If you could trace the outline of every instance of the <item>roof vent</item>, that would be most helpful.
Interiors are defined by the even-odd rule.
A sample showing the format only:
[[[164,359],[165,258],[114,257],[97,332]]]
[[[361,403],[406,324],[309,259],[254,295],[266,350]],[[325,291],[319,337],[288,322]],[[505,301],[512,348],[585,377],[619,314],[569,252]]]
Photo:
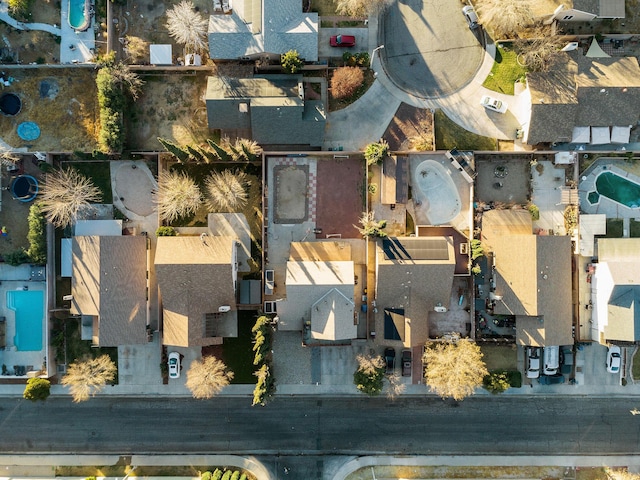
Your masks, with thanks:
[[[243,113],[247,113],[248,111],[248,104],[246,103],[240,103],[239,106],[239,112]]]
[[[230,311],[231,309],[231,307],[227,305],[223,306],[221,306],[218,308],[218,312],[221,313],[225,313]]]

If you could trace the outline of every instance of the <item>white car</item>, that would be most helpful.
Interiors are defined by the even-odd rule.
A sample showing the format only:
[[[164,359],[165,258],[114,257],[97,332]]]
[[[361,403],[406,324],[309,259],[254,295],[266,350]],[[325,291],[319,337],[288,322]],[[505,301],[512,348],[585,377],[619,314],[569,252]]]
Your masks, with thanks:
[[[472,6],[468,5],[463,7],[462,11],[468,24],[470,29],[473,30],[477,29],[480,26],[478,17],[474,10]]]
[[[168,356],[168,362],[169,378],[176,379],[180,377],[180,354],[177,352],[171,352]]]
[[[487,95],[482,97],[480,104],[487,109],[499,113],[505,113],[508,107],[507,103]]]
[[[615,345],[611,345],[608,349],[606,366],[609,373],[617,373],[620,371],[621,361],[621,351],[620,347]]]
[[[541,348],[537,347],[529,347],[527,351],[527,369],[526,374],[527,378],[534,379],[540,377],[541,353]]]

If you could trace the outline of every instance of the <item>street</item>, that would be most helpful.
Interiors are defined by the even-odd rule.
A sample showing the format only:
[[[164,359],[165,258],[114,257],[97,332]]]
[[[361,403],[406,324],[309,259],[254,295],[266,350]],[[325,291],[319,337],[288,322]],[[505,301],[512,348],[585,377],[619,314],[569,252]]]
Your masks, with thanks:
[[[640,401],[631,398],[543,397],[484,397],[469,398],[457,404],[432,397],[399,399],[392,402],[386,399],[297,397],[278,398],[266,407],[251,407],[248,398],[220,398],[209,401],[196,401],[191,399],[99,397],[77,405],[66,398],[49,398],[46,402],[33,404],[22,399],[0,397],[0,449],[5,453],[65,452],[70,453],[223,453],[275,455],[402,454],[568,454],[636,454],[640,435],[640,418],[629,411],[640,406]]]

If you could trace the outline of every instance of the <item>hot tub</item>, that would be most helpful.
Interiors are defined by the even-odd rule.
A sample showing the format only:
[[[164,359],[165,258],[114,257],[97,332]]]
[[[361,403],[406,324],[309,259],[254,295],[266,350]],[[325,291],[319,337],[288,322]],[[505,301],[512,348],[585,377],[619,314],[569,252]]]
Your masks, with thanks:
[[[11,185],[11,193],[13,198],[25,203],[32,201],[36,198],[38,191],[38,182],[32,175],[20,175],[15,179]]]
[[[14,93],[4,93],[0,98],[0,111],[5,115],[10,116],[14,116],[18,114],[21,110],[22,105],[20,97]]]
[[[433,160],[425,160],[419,164],[413,172],[413,198],[415,205],[416,217],[416,224],[429,225],[440,225],[449,224],[461,211],[461,199],[454,182],[447,169],[438,162]]]

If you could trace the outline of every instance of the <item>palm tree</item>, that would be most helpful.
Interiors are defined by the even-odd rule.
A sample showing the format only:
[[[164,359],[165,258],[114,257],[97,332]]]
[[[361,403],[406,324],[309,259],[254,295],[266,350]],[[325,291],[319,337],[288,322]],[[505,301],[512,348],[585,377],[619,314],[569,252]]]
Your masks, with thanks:
[[[229,371],[226,365],[220,360],[213,356],[207,356],[199,360],[194,360],[187,372],[187,376],[186,387],[191,391],[194,398],[199,399],[207,399],[211,398],[217,394],[230,383],[234,376],[233,372]]]
[[[199,188],[195,181],[184,173],[167,171],[166,170],[161,172],[158,178],[158,188],[154,193],[154,200],[158,207],[158,213],[160,218],[170,223],[181,217],[187,216],[195,213],[201,205],[202,200],[202,196]]]
[[[213,172],[207,179],[205,183],[208,197],[207,204],[210,210],[214,212],[234,212],[246,205],[248,197],[248,189],[250,182],[246,173],[239,171],[224,170],[223,172]]]
[[[208,48],[206,36],[208,29],[208,20],[196,11],[193,3],[189,0],[183,0],[167,12],[167,21],[166,26],[169,30],[169,34],[179,43],[184,45],[185,51],[197,53],[204,51]]]
[[[90,203],[96,203],[101,201],[102,195],[100,189],[93,184],[91,180],[72,168],[63,168],[47,175],[41,189],[39,202],[41,209],[48,221],[57,227],[63,228],[73,223],[81,210],[90,208]]]

